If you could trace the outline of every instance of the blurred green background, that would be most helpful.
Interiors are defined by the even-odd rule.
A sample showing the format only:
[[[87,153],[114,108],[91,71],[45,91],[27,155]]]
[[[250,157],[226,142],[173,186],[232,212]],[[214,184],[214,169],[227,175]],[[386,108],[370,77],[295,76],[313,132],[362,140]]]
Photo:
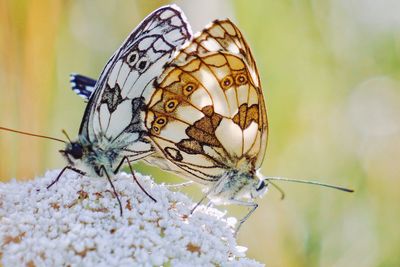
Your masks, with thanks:
[[[260,207],[246,223],[239,234],[239,244],[248,247],[248,256],[272,266],[400,266],[400,77],[400,1],[351,0],[251,1],[179,1],[175,2],[183,9],[196,32],[213,19],[229,17],[237,23],[253,49],[259,68],[268,110],[270,129],[268,150],[262,169],[263,174],[312,179],[354,188],[357,193],[351,194],[304,185],[280,183],[288,197],[283,201],[279,201],[279,194],[274,190],[258,201]],[[68,73],[77,72],[97,78],[108,59],[134,27],[150,12],[169,1],[119,1],[0,0],[0,125],[62,138],[60,130],[64,129],[72,136],[77,135],[85,103],[70,90]],[[62,148],[58,143],[9,133],[0,132],[0,177],[3,182],[15,177],[22,180],[41,175],[48,169],[64,167],[63,160],[57,151]],[[154,175],[157,181],[178,181],[169,174],[139,163],[136,170]],[[232,215],[242,216],[245,212],[243,208],[226,207]],[[198,190],[190,194],[197,200],[201,195]]]

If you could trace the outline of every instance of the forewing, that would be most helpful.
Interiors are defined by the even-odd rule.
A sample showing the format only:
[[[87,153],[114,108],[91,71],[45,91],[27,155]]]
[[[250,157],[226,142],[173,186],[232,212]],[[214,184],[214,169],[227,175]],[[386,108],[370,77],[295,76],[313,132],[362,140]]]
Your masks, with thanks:
[[[173,5],[160,8],[152,13],[146,18],[141,23],[129,36],[108,62],[95,86],[94,92],[87,106],[80,128],[80,134],[91,142],[106,142],[111,145],[118,145],[122,147],[126,144],[130,144],[129,149],[142,154],[152,150],[150,143],[142,138],[145,133],[143,123],[143,110],[145,102],[150,96],[153,90],[153,82],[162,72],[164,65],[171,60],[174,51],[191,38],[191,31],[181,10]]]
[[[162,153],[177,167],[192,175],[192,179],[196,179],[201,182],[218,180],[227,170],[240,168],[244,166],[250,169],[257,168],[262,160],[267,136],[267,120],[263,97],[255,64],[248,47],[239,31],[234,24],[227,20],[215,22],[201,33],[177,55],[159,79],[157,87],[149,103],[146,121],[146,125],[152,139]]]

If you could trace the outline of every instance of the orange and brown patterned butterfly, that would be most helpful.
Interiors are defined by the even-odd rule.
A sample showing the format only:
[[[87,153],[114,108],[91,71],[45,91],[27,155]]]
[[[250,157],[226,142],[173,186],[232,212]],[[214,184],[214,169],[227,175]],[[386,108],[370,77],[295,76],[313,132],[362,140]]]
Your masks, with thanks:
[[[195,35],[194,39],[182,48],[176,56],[167,66],[155,85],[155,90],[147,107],[145,123],[155,147],[169,160],[164,168],[179,174],[206,187],[206,196],[215,204],[236,204],[252,207],[249,212],[240,222],[238,229],[257,207],[254,199],[264,194],[271,180],[287,180],[322,185],[346,191],[352,191],[347,189],[315,182],[274,177],[263,177],[258,171],[263,160],[268,136],[268,124],[265,103],[256,64],[249,47],[238,28],[229,20],[216,20],[201,32]]]

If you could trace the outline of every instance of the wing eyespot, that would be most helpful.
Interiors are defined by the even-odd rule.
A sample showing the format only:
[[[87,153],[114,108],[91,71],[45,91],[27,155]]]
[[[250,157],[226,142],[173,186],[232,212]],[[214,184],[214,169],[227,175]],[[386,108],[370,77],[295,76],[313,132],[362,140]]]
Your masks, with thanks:
[[[149,61],[148,58],[144,57],[140,59],[139,59],[136,64],[136,69],[141,73],[145,71],[149,65]]]
[[[159,125],[159,126],[163,126],[165,125],[167,121],[165,117],[160,117],[156,119],[155,123]]]
[[[153,134],[160,134],[161,129],[165,126],[167,122],[167,118],[163,116],[156,118],[152,125],[152,130]]]
[[[164,107],[167,112],[169,113],[173,112],[176,108],[178,106],[179,102],[177,99],[171,99],[167,101]]]
[[[139,55],[137,51],[133,51],[129,54],[128,55],[126,59],[127,62],[130,67],[133,67],[136,63],[138,61]]]
[[[238,74],[235,78],[235,83],[238,85],[242,85],[246,84],[248,80],[246,75],[242,73],[240,74]]]
[[[231,87],[233,83],[233,79],[230,75],[225,77],[224,77],[221,82],[221,87],[225,90]]]
[[[188,96],[193,93],[193,90],[194,92],[197,88],[197,85],[193,83],[190,83],[186,84],[183,88],[183,92],[184,96]]]
[[[155,134],[159,134],[160,133],[160,129],[156,126],[153,126],[152,129]]]

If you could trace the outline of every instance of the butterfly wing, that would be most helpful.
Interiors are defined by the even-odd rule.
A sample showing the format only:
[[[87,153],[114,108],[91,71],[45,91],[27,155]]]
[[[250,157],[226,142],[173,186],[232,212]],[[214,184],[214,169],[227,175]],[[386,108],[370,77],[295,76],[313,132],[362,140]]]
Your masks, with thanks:
[[[90,98],[94,90],[96,82],[96,80],[89,77],[74,73],[70,75],[70,80],[71,88],[75,93],[81,97],[87,102]]]
[[[245,168],[252,170],[258,168],[262,161],[266,145],[268,126],[265,105],[255,62],[248,46],[237,27],[228,20],[214,22],[199,34],[195,36],[194,40],[184,47],[159,78],[157,88],[150,100],[146,117],[146,126],[150,133],[151,138],[157,147],[171,163],[169,169],[182,174],[189,174],[193,180],[203,183],[216,181],[228,170]]]
[[[94,91],[86,108],[80,128],[80,136],[92,143],[102,143],[106,145],[124,147],[131,159],[142,157],[149,153],[153,150],[151,145],[144,137],[145,133],[143,123],[144,116],[143,111],[145,100],[149,98],[153,90],[153,82],[162,72],[164,64],[168,62],[177,48],[191,38],[191,31],[181,10],[176,5],[161,7],[149,15],[141,23],[129,36],[108,62],[95,86]]]

